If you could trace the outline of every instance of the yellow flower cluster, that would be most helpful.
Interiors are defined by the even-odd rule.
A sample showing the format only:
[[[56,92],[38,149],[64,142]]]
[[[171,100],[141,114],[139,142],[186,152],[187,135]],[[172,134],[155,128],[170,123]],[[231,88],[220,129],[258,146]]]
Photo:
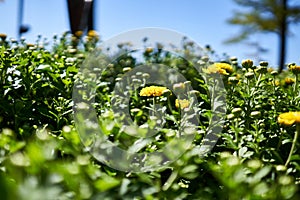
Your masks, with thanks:
[[[299,124],[300,122],[300,112],[286,112],[288,113],[283,113],[278,116],[278,123],[289,126],[293,125],[295,123]]]
[[[214,64],[209,66],[206,71],[207,71],[207,73],[211,74],[218,73],[224,75],[228,75],[233,72],[233,69],[231,65],[226,63],[214,63]]]
[[[299,74],[300,72],[300,66],[298,66],[294,64],[290,64],[288,67],[288,68],[291,72],[295,74]]]
[[[99,39],[99,33],[98,35],[97,31],[93,30],[89,30],[87,34],[87,39],[86,37],[87,41],[92,41],[97,42]]]
[[[99,36],[97,32],[98,31],[93,30],[89,30],[87,34],[88,37],[93,37],[91,38],[98,37]]]
[[[141,90],[139,94],[141,96],[149,96],[147,97],[154,96],[161,96],[164,92],[169,91],[167,88],[168,87],[156,86],[148,86],[150,87],[146,87],[142,89]]]
[[[284,79],[285,86],[286,85],[293,85],[291,84],[295,83],[295,79],[287,77]]]
[[[188,101],[190,100],[185,99],[181,100],[177,99],[175,101],[175,107],[178,108],[180,107],[182,109],[189,107],[190,102]]]

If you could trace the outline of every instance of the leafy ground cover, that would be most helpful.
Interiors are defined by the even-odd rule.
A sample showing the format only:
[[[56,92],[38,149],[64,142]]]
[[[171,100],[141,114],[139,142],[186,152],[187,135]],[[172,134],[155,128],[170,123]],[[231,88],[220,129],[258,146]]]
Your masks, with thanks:
[[[118,49],[123,55],[112,61],[105,71],[97,70],[102,75],[100,80],[93,80],[97,87],[94,106],[101,119],[99,123],[109,139],[125,149],[135,144],[136,138],[127,134],[130,130],[124,130],[122,123],[115,123],[111,103],[115,97],[112,91],[114,87],[121,79],[122,75],[134,69],[140,62],[165,64],[179,71],[188,81],[174,84],[174,88],[168,88],[161,85],[143,85],[130,93],[129,109],[132,120],[139,125],[153,126],[149,114],[154,104],[159,104],[166,120],[164,127],[151,143],[134,150],[138,152],[150,152],[158,151],[169,141],[176,136],[176,129],[181,120],[181,114],[186,111],[195,110],[199,113],[199,125],[195,131],[196,135],[190,148],[177,160],[166,167],[156,171],[140,173],[126,172],[113,169],[93,158],[81,141],[74,122],[72,92],[75,82],[80,77],[79,68],[99,43],[99,36],[93,30],[85,38],[79,33],[75,36],[66,33],[61,36],[54,36],[52,46],[47,48],[47,41],[38,36],[36,43],[29,45],[24,38],[20,41],[8,40],[4,34],[0,34],[0,85],[0,187],[1,199],[296,199],[300,198],[299,184],[300,180],[300,152],[298,136],[300,129],[300,97],[299,82],[300,66],[290,63],[284,72],[279,74],[266,62],[254,63],[250,60],[241,61],[233,57],[225,57],[215,63],[210,63],[208,56],[214,57],[214,52],[209,49],[204,50],[202,55],[195,54],[193,43],[185,41],[177,51],[182,57],[178,57],[164,52],[161,45],[145,49],[142,53],[142,62],[135,58],[130,48],[130,43],[119,44]],[[210,110],[211,100],[207,80],[202,79],[201,73],[221,76],[226,92],[224,109],[226,113],[218,141],[210,153],[199,158],[199,149],[208,130],[209,124],[214,117]],[[193,88],[192,94],[196,96],[197,103],[193,103],[189,96],[178,100],[173,92],[177,90],[184,90],[190,86]],[[150,74],[136,72],[130,81],[142,83]],[[205,70],[200,73],[188,62],[182,58],[194,59]]]

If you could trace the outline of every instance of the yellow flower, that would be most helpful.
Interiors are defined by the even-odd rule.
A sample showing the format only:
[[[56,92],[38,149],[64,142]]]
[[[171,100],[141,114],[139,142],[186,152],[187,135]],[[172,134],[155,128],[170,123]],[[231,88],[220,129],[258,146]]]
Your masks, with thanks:
[[[145,51],[146,54],[149,54],[153,52],[153,48],[151,47],[147,47]]]
[[[219,68],[214,65],[212,65],[207,68],[209,74],[220,73],[218,74],[227,75],[229,74],[225,71],[227,70],[221,69]]]
[[[276,71],[271,67],[270,66],[267,70],[269,73],[274,72],[272,71]]]
[[[93,38],[94,37],[98,37],[99,36],[97,32],[94,30],[89,30],[87,36],[88,34],[88,36]]]
[[[77,31],[76,31],[74,35],[78,37],[81,37],[83,35],[83,31],[79,30]]]
[[[186,99],[180,100],[176,99],[175,102],[175,107],[178,108],[180,107],[182,109],[189,107],[190,102],[188,102],[190,101]]]
[[[299,74],[300,72],[300,66],[298,66],[293,63],[294,64],[290,64],[289,63],[288,68],[291,72],[295,74]]]
[[[209,66],[206,71],[207,73],[211,74],[218,73],[224,75],[228,75],[233,72],[233,69],[231,65],[226,63],[214,63],[214,64]]]
[[[286,112],[288,113],[283,113],[278,116],[278,123],[289,126],[293,125],[295,123],[299,124],[300,122],[300,112]]]
[[[142,89],[141,90],[139,94],[141,96],[161,96],[164,92],[169,91],[167,88],[168,87],[154,86],[148,86],[150,87],[146,87]]]
[[[224,70],[226,70],[226,72],[231,73],[233,72],[233,69],[231,65],[226,63],[217,63],[213,64],[215,65],[219,68],[220,68]]]
[[[293,85],[291,84],[295,83],[295,79],[287,77],[287,78],[284,79],[285,84],[288,85]]]

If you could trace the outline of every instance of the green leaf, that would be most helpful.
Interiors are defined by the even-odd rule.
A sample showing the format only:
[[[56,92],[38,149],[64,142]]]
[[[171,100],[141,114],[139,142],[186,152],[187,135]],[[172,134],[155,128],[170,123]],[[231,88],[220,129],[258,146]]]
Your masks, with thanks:
[[[109,190],[119,185],[121,181],[117,179],[106,175],[107,176],[101,177],[101,179],[96,180],[94,184],[97,189],[102,192]]]

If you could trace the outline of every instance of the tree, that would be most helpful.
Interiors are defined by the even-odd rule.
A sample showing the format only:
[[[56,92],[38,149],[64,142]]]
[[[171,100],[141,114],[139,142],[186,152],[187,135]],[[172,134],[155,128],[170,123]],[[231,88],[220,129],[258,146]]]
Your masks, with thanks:
[[[248,39],[251,34],[259,32],[264,33],[274,33],[278,35],[279,43],[279,73],[283,70],[285,62],[286,52],[286,41],[290,24],[300,23],[300,4],[295,3],[290,0],[234,0],[238,5],[250,9],[244,12],[235,11],[233,17],[228,20],[229,23],[233,25],[239,25],[243,27],[239,35],[231,38],[226,41],[226,43],[235,43],[244,40]]]

